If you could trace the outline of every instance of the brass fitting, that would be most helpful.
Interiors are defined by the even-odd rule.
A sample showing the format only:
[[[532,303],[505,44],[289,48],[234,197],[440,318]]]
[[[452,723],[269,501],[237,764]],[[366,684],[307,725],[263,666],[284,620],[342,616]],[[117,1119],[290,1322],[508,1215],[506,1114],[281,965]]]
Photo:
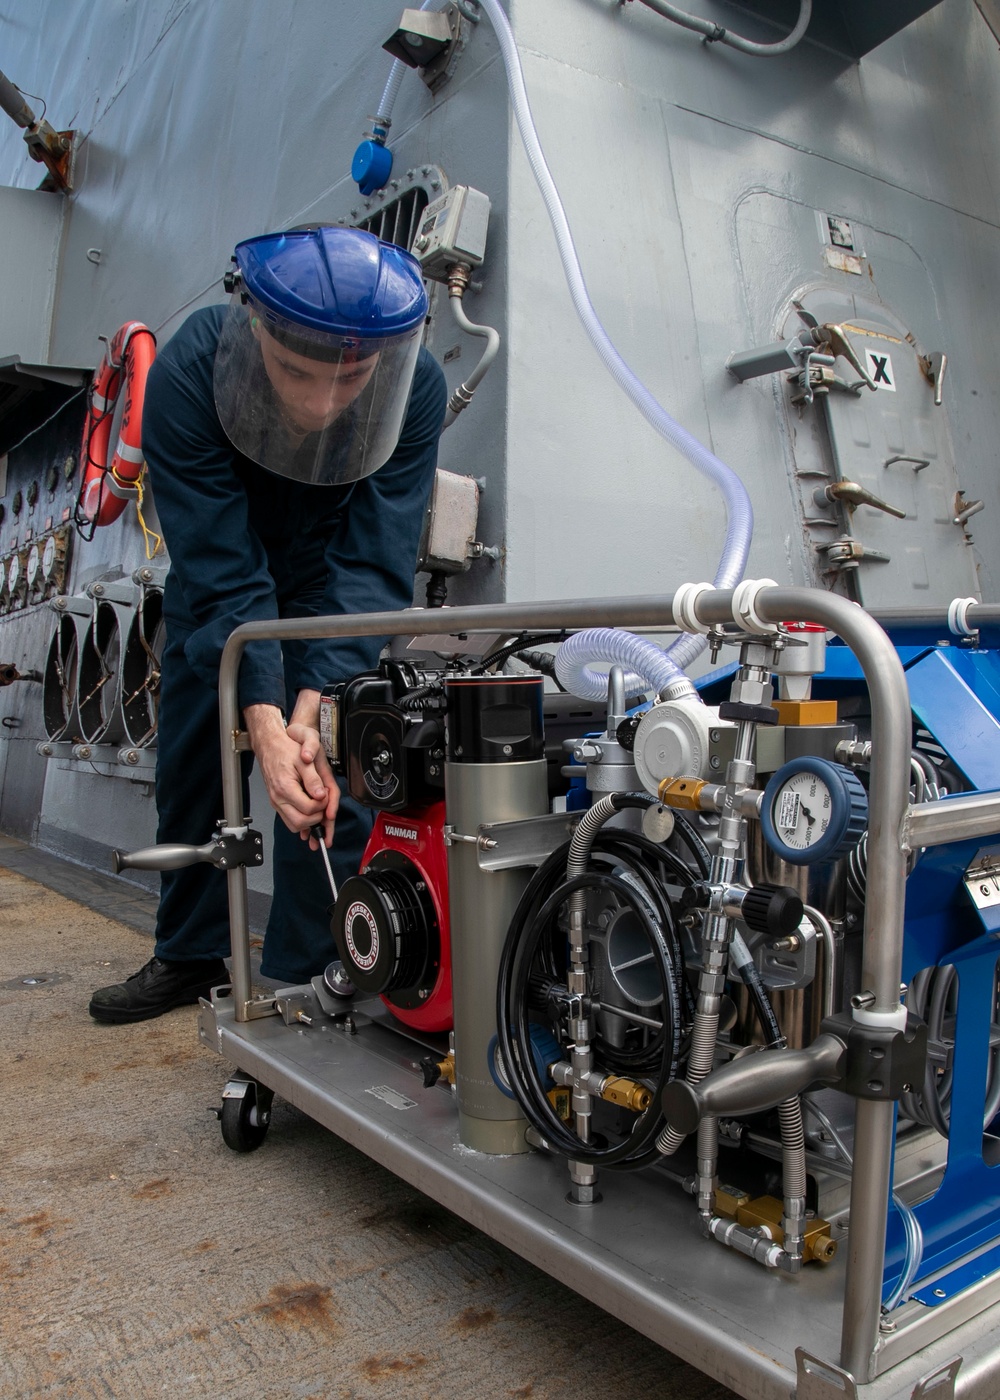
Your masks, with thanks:
[[[557,1086],[547,1092],[547,1097],[554,1110],[561,1121],[568,1122],[571,1117],[571,1093],[567,1087]]]
[[[725,1185],[721,1185],[716,1188],[715,1197],[715,1214],[731,1219],[736,1219],[739,1209],[748,1203],[750,1199],[748,1193],[741,1191],[738,1187]]]
[[[658,786],[657,796],[663,805],[680,810],[697,811],[701,810],[699,800],[701,792],[707,785],[704,780],[691,777],[677,777],[663,779]]]
[[[784,1245],[784,1235],[781,1223],[783,1212],[782,1202],[770,1195],[744,1201],[737,1210],[736,1217],[739,1224],[749,1227],[765,1228],[773,1241],[780,1245]],[[837,1252],[838,1242],[831,1237],[829,1222],[819,1217],[805,1219],[804,1225],[803,1248],[803,1262],[830,1263]]]
[[[642,1112],[647,1109],[652,1099],[652,1092],[644,1085],[620,1076],[610,1076],[605,1082],[601,1091],[602,1099],[635,1112]]]
[[[449,1053],[444,1059],[438,1060],[433,1056],[428,1056],[421,1059],[419,1065],[423,1075],[424,1088],[429,1088],[442,1081],[450,1085],[455,1085],[455,1061],[453,1053]]]
[[[775,700],[774,707],[778,712],[779,724],[791,727],[800,727],[816,725],[830,725],[838,723],[837,701],[800,700]]]

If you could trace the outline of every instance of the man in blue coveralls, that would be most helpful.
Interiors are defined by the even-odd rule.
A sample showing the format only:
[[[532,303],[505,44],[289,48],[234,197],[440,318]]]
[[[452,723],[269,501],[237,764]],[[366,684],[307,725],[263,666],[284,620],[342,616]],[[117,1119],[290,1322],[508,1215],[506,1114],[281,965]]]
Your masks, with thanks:
[[[446,395],[442,372],[420,343],[428,304],[418,265],[408,253],[357,229],[321,227],[253,238],[236,247],[236,285],[230,305],[195,311],[157,357],[148,380],[141,436],[171,562],[164,595],[166,638],[162,659],[156,785],[159,842],[204,843],[222,814],[217,685],[222,646],[235,626],[256,619],[376,611],[410,606],[421,522],[432,481]],[[287,984],[307,981],[336,956],[328,919],[329,888],[310,828],[322,823],[334,868],[338,882],[356,871],[371,822],[366,813],[339,792],[317,734],[320,690],[376,664],[381,639],[336,639],[295,643],[255,642],[246,648],[238,687],[244,725],[275,811],[274,894],[260,971]],[[228,977],[229,926],[225,875],[201,864],[162,875],[154,957],[127,981],[95,991],[89,1013],[102,1022],[136,1022],[195,1001]]]

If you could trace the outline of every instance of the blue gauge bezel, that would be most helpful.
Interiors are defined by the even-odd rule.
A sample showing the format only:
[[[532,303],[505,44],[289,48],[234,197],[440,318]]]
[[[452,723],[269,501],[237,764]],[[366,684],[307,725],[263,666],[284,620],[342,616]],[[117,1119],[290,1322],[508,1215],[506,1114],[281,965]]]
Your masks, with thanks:
[[[804,756],[788,761],[772,775],[765,788],[760,813],[762,831],[769,848],[789,865],[807,865],[837,858],[855,845],[866,825],[866,816],[852,833],[855,817],[867,809],[867,794],[856,775],[842,766],[818,757]],[[827,830],[817,842],[802,850],[790,847],[779,834],[772,820],[772,808],[779,791],[790,779],[807,772],[826,782],[831,795],[831,815]]]

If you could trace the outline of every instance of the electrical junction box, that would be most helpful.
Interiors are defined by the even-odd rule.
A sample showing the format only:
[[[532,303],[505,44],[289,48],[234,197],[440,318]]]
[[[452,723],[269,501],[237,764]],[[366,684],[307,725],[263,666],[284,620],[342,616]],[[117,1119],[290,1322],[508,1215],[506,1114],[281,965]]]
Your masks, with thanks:
[[[432,280],[447,281],[449,268],[460,262],[472,267],[480,265],[484,259],[490,204],[488,196],[468,186],[456,185],[426,207],[411,250],[420,263],[424,276]]]
[[[436,472],[418,559],[418,570],[451,574],[467,570],[474,555],[472,547],[476,537],[480,489],[475,479],[438,468]]]

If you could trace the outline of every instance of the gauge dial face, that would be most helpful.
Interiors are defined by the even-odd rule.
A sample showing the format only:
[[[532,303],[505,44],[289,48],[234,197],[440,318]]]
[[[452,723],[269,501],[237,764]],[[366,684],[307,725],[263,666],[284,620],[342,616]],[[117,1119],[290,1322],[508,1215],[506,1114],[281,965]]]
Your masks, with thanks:
[[[804,771],[790,777],[784,782],[772,801],[771,820],[776,833],[789,848],[796,851],[807,851],[822,840],[830,826],[833,804],[830,788],[824,780],[815,773]]]

